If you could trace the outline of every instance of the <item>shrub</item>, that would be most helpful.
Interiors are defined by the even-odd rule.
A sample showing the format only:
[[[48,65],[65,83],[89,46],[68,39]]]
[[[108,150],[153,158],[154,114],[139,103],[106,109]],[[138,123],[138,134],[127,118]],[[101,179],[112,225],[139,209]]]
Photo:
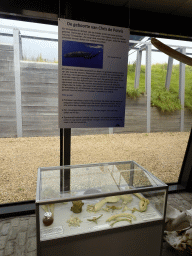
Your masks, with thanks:
[[[172,93],[164,89],[165,90],[161,90],[157,91],[157,90],[152,92],[151,97],[151,104],[152,106],[156,106],[158,108],[163,112],[173,112],[181,109],[181,106],[180,101],[177,94],[176,93]]]
[[[132,99],[136,99],[145,93],[141,91],[138,90],[140,89],[128,88],[127,92],[127,96],[131,98]]]

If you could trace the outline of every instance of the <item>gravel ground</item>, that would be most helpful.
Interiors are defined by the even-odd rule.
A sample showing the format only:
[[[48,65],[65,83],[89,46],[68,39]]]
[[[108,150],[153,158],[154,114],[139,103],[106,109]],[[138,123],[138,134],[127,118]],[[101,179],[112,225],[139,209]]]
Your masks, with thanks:
[[[168,132],[166,133],[131,133],[127,134],[99,135],[72,136],[71,141],[71,164],[81,164],[111,162],[134,160],[164,182],[177,182],[186,148],[189,136],[189,132]],[[0,138],[0,178],[1,182],[0,189],[0,203],[16,202],[26,200],[34,200],[36,195],[37,171],[38,167],[59,166],[60,144],[59,137],[26,137],[22,138]]]

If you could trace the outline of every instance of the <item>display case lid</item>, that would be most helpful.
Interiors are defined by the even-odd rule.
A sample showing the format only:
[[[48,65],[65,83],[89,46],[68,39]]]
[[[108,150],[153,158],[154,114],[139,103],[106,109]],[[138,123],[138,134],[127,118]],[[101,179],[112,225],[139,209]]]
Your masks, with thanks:
[[[152,190],[159,188],[167,187],[167,185],[161,181],[134,161],[127,161],[123,162],[102,163],[82,165],[73,165],[53,167],[43,167],[38,169],[36,203],[49,203],[57,201],[68,201],[113,195],[137,192],[147,190]]]

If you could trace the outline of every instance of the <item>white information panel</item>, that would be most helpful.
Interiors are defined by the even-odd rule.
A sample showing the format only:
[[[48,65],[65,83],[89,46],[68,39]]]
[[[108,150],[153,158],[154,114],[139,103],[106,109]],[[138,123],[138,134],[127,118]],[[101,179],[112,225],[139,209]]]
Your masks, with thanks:
[[[130,29],[105,25],[89,23],[85,22],[66,19],[58,19],[59,57],[58,73],[59,115],[59,128],[79,128],[102,127],[124,127],[125,106],[126,92],[127,70]]]

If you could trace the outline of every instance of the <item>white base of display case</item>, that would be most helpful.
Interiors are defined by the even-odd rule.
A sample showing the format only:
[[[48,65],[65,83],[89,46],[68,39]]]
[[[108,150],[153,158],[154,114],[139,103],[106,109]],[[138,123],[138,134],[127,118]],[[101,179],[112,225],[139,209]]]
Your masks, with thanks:
[[[162,240],[161,242],[163,227],[163,221],[159,222],[161,223],[146,224],[141,227],[128,230],[123,230],[113,229],[111,233],[105,232],[93,233],[81,236],[82,235],[78,236],[41,242],[39,255],[44,256],[58,256],[62,255],[79,256],[140,256],[161,256],[161,248]]]

